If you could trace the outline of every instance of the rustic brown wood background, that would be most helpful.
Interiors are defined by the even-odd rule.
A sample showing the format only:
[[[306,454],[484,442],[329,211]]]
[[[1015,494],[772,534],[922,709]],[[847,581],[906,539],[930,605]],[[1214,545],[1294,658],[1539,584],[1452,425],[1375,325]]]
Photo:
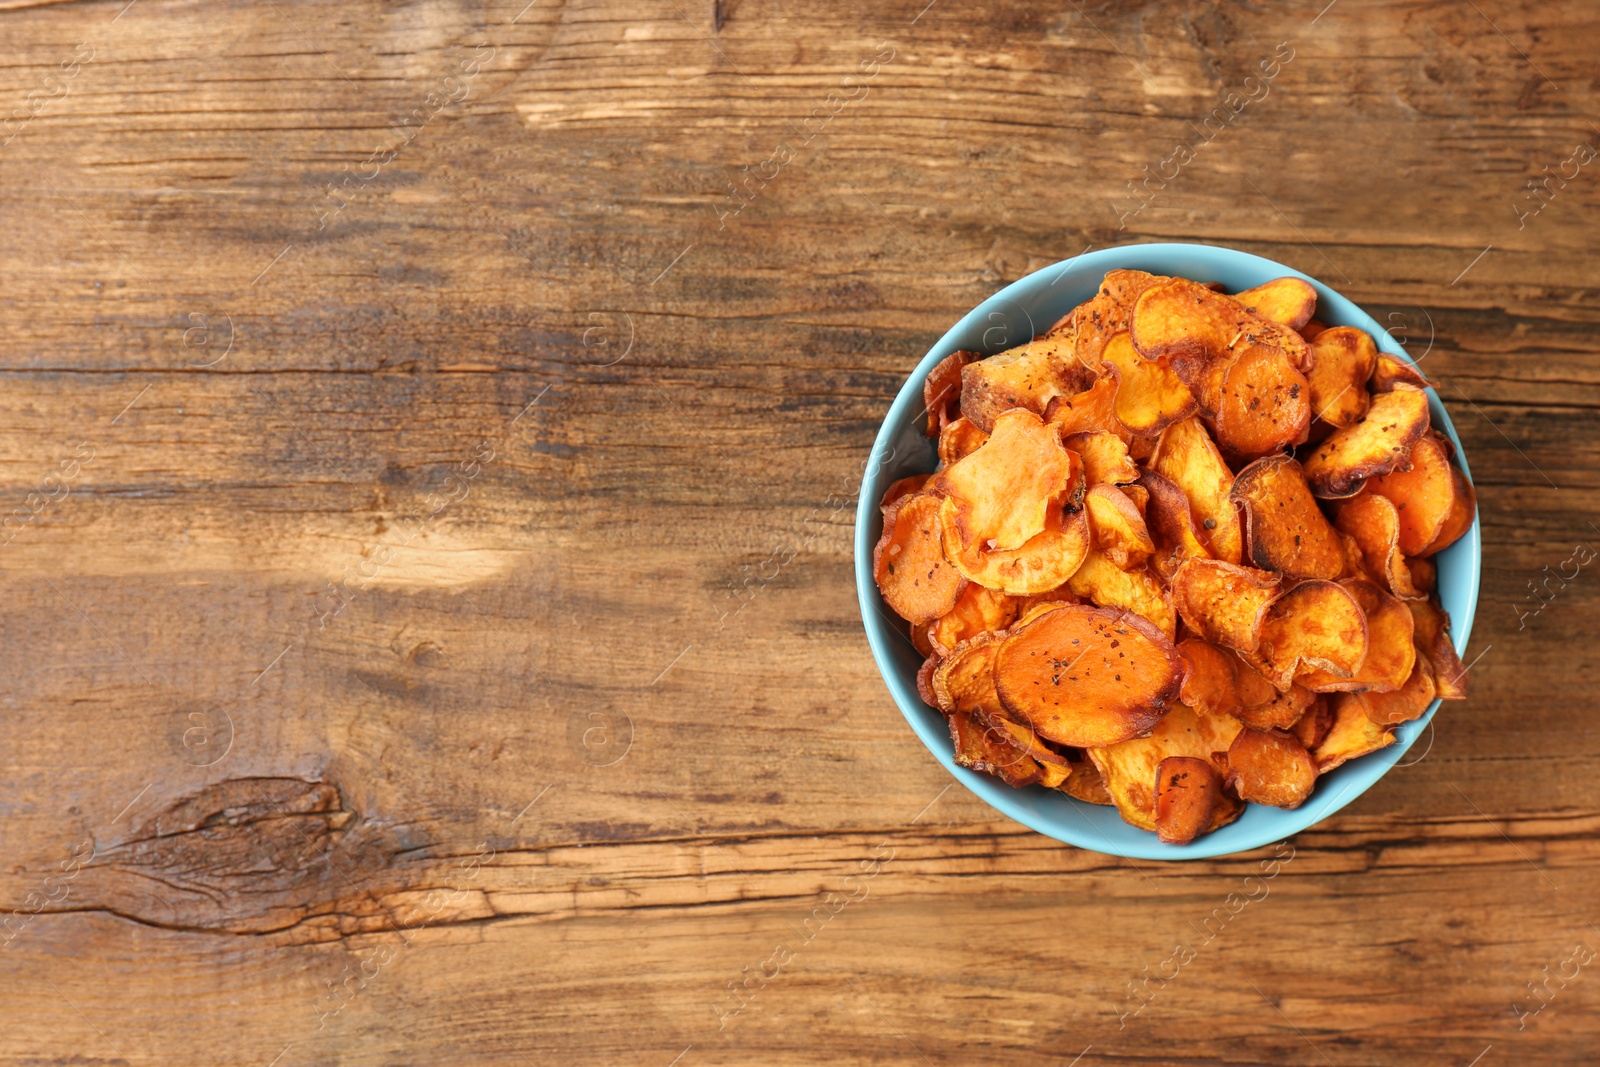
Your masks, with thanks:
[[[830,1064],[1591,1064],[1600,1038],[1600,866],[1599,579],[1585,562],[1600,543],[1596,220],[1600,14],[1579,0],[1263,0],[1259,3],[948,0],[822,5],[789,0],[96,2],[0,5],[0,504],[0,700],[0,1062],[22,1064]],[[1403,766],[1334,819],[1296,837],[1273,879],[1252,881],[1272,852],[1180,865],[1125,861],[1065,847],[994,815],[930,759],[893,706],[862,638],[851,578],[852,503],[864,454],[895,389],[948,324],[1003,283],[1092,246],[1165,239],[1219,242],[1277,258],[1325,279],[1387,321],[1439,382],[1477,477],[1486,550],[1468,703],[1449,707]],[[1256,98],[1137,212],[1131,191],[1218,107],[1254,88]],[[1267,84],[1245,82],[1286,43],[1293,55]]]

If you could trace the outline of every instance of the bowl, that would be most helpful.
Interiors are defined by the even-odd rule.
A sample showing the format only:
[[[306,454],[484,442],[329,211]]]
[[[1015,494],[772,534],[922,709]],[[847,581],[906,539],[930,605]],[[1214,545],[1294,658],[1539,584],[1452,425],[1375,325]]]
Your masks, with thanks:
[[[1100,249],[1045,268],[1003,288],[968,313],[933,346],[905,382],[891,406],[866,462],[858,503],[855,534],[855,575],[863,621],[874,659],[898,707],[923,743],[957,780],[999,812],[1049,837],[1099,853],[1141,859],[1190,860],[1240,852],[1280,841],[1324,819],[1355,799],[1395,765],[1428,727],[1440,703],[1437,699],[1421,718],[1396,728],[1395,744],[1346,763],[1319,779],[1313,795],[1300,808],[1289,811],[1252,803],[1236,822],[1183,846],[1162,844],[1153,833],[1125,824],[1114,808],[1087,804],[1037,785],[1016,790],[989,776],[956,765],[944,716],[920,700],[914,680],[922,659],[911,645],[904,622],[882,601],[873,576],[872,553],[883,527],[878,504],[888,484],[901,477],[933,471],[937,463],[936,448],[924,433],[923,381],[944,356],[963,349],[989,355],[1029,341],[1094,294],[1106,272],[1122,267],[1219,283],[1232,293],[1284,276],[1302,277],[1317,289],[1319,321],[1362,329],[1372,335],[1380,350],[1412,361],[1397,340],[1361,308],[1321,282],[1273,260],[1223,247],[1180,243],[1157,243]],[[1465,653],[1479,591],[1480,533],[1477,518],[1465,536],[1436,556],[1439,598],[1449,617],[1457,653]],[[1461,471],[1472,476],[1456,432],[1435,391],[1427,391],[1432,424],[1451,439]]]

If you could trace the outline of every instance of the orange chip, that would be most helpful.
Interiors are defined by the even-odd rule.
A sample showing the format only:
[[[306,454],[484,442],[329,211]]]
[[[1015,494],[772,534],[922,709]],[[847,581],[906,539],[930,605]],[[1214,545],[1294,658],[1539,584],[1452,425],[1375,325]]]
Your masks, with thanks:
[[[932,677],[941,662],[938,656],[928,655],[919,669],[916,678],[918,694],[924,703],[932,707],[938,707],[938,701],[931,684]],[[913,627],[913,632],[918,628]]]
[[[1128,333],[1115,334],[1105,346],[1101,357],[1113,368],[1117,386],[1114,403],[1115,418],[1132,434],[1142,437],[1154,437],[1169,425],[1194,413],[1198,404],[1188,387],[1164,361],[1145,359],[1135,350]]]
[[[951,466],[974,452],[988,440],[989,435],[980,430],[969,420],[963,417],[947,423],[939,435],[938,450],[941,464],[945,467]]]
[[[1027,596],[1048,592],[1064,585],[1081,564],[1089,550],[1091,539],[1086,513],[1082,510],[1058,512],[1048,528],[1017,549],[1007,550],[965,547],[956,531],[956,504],[946,499],[939,513],[945,555],[963,577],[988,588],[1015,596]]]
[[[1262,618],[1256,652],[1243,654],[1248,661],[1281,692],[1287,691],[1296,675],[1319,669],[1347,679],[1359,669],[1367,654],[1367,621],[1356,599],[1347,589],[1331,581],[1307,579],[1276,599]]]
[[[1200,539],[1199,527],[1195,524],[1187,497],[1172,481],[1150,470],[1144,470],[1139,485],[1147,494],[1145,513],[1147,524],[1157,551],[1154,564],[1165,579],[1170,582],[1175,569],[1186,558],[1210,558],[1208,548]]]
[[[1257,702],[1243,704],[1234,714],[1244,726],[1255,729],[1291,728],[1317,699],[1317,694],[1295,681],[1285,693],[1279,693],[1247,663],[1240,662],[1239,673],[1241,679],[1251,675],[1259,681],[1259,687],[1269,692],[1271,696]],[[1241,686],[1241,691],[1247,688],[1254,690],[1253,686]]]
[[[1365,571],[1382,582],[1397,596],[1409,600],[1426,596],[1414,582],[1408,563],[1399,547],[1400,525],[1399,513],[1392,501],[1375,493],[1363,492],[1355,497],[1339,503],[1335,515],[1335,524],[1338,530],[1351,538],[1359,549]]]
[[[1075,433],[1100,431],[1112,433],[1126,440],[1132,437],[1115,416],[1115,398],[1118,384],[1114,376],[1108,375],[1099,379],[1090,387],[1074,395],[1053,400],[1045,411],[1045,421],[1054,427],[1059,434],[1065,437]]]
[[[1192,416],[1164,430],[1148,467],[1177,485],[1188,499],[1194,520],[1200,527],[1199,535],[1213,557],[1231,563],[1240,563],[1242,548],[1242,524],[1229,494],[1233,483],[1232,474],[1198,417]]]
[[[1106,746],[1088,748],[1088,755],[1100,771],[1107,790],[1124,821],[1147,830],[1156,830],[1155,796],[1156,772],[1162,761],[1179,755],[1217,763],[1212,753],[1225,753],[1240,728],[1238,721],[1226,715],[1207,715],[1181,704],[1175,704],[1148,735]],[[1223,806],[1214,811],[1208,832],[1236,819],[1243,807],[1237,800],[1224,794]]]
[[[930,372],[924,383],[925,412],[927,417],[926,433],[929,438],[939,437],[944,426],[955,419],[961,397],[962,383],[962,369],[971,360],[977,358],[977,353],[958,351],[944,358]]]
[[[1333,428],[1349,427],[1359,421],[1371,404],[1367,386],[1379,354],[1370,335],[1353,327],[1333,327],[1321,331],[1311,345],[1313,364],[1308,376],[1311,406],[1314,416]]]
[[[1419,555],[1431,556],[1454,543],[1470,529],[1476,517],[1475,489],[1460,469],[1452,466],[1451,470],[1453,485],[1452,507],[1435,539]]]
[[[1366,579],[1350,579],[1340,584],[1354,596],[1367,621],[1367,653],[1360,667],[1349,678],[1318,670],[1302,675],[1300,681],[1312,690],[1319,692],[1355,691],[1389,692],[1400,688],[1411,674],[1415,663],[1414,625],[1412,613],[1405,603]]]
[[[944,656],[961,643],[986,632],[1002,630],[1011,624],[1019,612],[1021,602],[1003,593],[988,589],[976,583],[968,583],[950,611],[933,622],[926,630],[931,647]]]
[[[1052,516],[1081,485],[1081,462],[1033,412],[1015,408],[1000,415],[989,438],[976,451],[937,475],[931,487],[956,506],[951,512],[958,541],[968,550],[1010,550],[1019,548],[1049,527]]]
[[[1044,777],[1040,765],[1004,730],[986,724],[972,711],[958,711],[949,716],[949,725],[955,748],[955,760],[961,766],[991,774],[1018,788],[1038,782]]]
[[[1249,311],[1261,317],[1298,331],[1310,321],[1316,308],[1317,298],[1315,289],[1303,279],[1290,276],[1277,279],[1235,294],[1233,298]]]
[[[1169,638],[1140,617],[1098,607],[1063,605],[1011,630],[996,658],[994,676],[1001,703],[1011,717],[1028,724],[1047,740],[1078,747],[1111,744],[1147,731],[1159,721],[1180,688],[1184,664]]]
[[[1326,735],[1311,753],[1319,774],[1324,774],[1347,761],[1380,749],[1394,742],[1395,737],[1392,731],[1371,721],[1364,709],[1364,694],[1342,693],[1331,697],[1333,721]]]
[[[1301,717],[1290,729],[1308,752],[1314,752],[1331,729],[1334,718],[1329,696],[1318,694],[1305,710]]]
[[[1260,631],[1267,610],[1279,594],[1281,580],[1276,574],[1208,559],[1194,558],[1183,561],[1171,579],[1175,607],[1187,626],[1200,636],[1215,644],[1243,651],[1254,651],[1258,646]]]
[[[1020,408],[1041,416],[1053,399],[1074,394],[1087,387],[1094,376],[1080,365],[1073,353],[1071,339],[1058,337],[1040,339],[968,364],[962,368],[960,412],[981,430],[992,433],[997,419],[1004,411]]]
[[[1248,458],[1266,455],[1305,441],[1311,420],[1310,391],[1307,380],[1284,348],[1255,344],[1243,350],[1224,373],[1214,423],[1218,445],[1232,455]]]
[[[1446,700],[1464,699],[1466,669],[1458,655],[1450,634],[1448,617],[1438,605],[1430,600],[1413,600],[1407,602],[1414,619],[1414,640],[1419,653],[1427,656],[1434,675],[1438,698]]]
[[[1164,758],[1158,766],[1155,790],[1155,822],[1159,840],[1171,844],[1186,844],[1209,828],[1218,799],[1222,792],[1222,783],[1216,769],[1209,760],[1185,755]]]
[[[1105,431],[1074,432],[1062,438],[1064,446],[1081,457],[1084,468],[1086,485],[1100,484],[1117,485],[1138,481],[1139,471],[1129,455],[1127,446],[1120,437]]]
[[[1344,549],[1335,531],[1323,515],[1306,482],[1300,465],[1291,457],[1279,455],[1257,460],[1238,473],[1229,496],[1243,509],[1245,524],[1245,553],[1256,567],[1294,577],[1336,579],[1345,568]]]
[[[1160,581],[1143,568],[1125,569],[1111,560],[1097,548],[1090,551],[1081,566],[1068,581],[1068,587],[1073,593],[1101,607],[1123,609],[1147,621],[1171,640],[1175,633],[1176,617],[1169,594]]]
[[[1318,774],[1317,765],[1295,735],[1281,729],[1261,730],[1246,728],[1233,738],[1227,757],[1227,784],[1243,800],[1289,809],[1298,807],[1310,796]]]
[[[1132,500],[1120,489],[1113,485],[1100,484],[1091,486],[1085,497],[1085,504],[1096,550],[1118,567],[1126,570],[1142,566],[1156,549],[1144,518]]]
[[[1414,720],[1424,714],[1437,694],[1432,668],[1426,656],[1418,652],[1411,674],[1400,688],[1391,692],[1370,692],[1361,694],[1363,710],[1370,720],[1378,726],[1391,726]]]
[[[1426,393],[1404,382],[1397,382],[1391,391],[1375,395],[1366,414],[1351,426],[1338,430],[1312,451],[1303,464],[1307,479],[1316,495],[1326,498],[1345,498],[1358,493],[1367,479],[1399,469],[1408,462],[1412,448],[1430,427]]]
[[[902,498],[922,490],[930,479],[932,475],[913,475],[894,481],[886,490],[880,502],[880,508],[885,510]]]
[[[965,642],[950,651],[936,666],[931,675],[929,687],[935,699],[931,702],[947,715],[959,711],[998,710],[1000,706],[993,678],[993,668],[996,652],[1004,635],[999,633],[984,633]]]
[[[1398,543],[1401,551],[1408,556],[1422,555],[1438,537],[1454,506],[1455,482],[1445,439],[1435,434],[1428,434],[1419,439],[1411,450],[1408,469],[1398,469],[1370,480],[1367,491],[1389,498],[1399,513]]]
[[[1368,385],[1372,393],[1390,392],[1396,383],[1405,383],[1419,389],[1428,389],[1431,385],[1412,362],[1388,353],[1378,353],[1372,371]]]
[[[1187,665],[1179,696],[1182,703],[1209,715],[1234,715],[1241,705],[1236,675],[1241,664],[1236,656],[1198,637],[1192,637],[1179,642],[1176,647]]]
[[[884,512],[884,532],[874,551],[874,576],[885,602],[902,617],[913,623],[926,623],[948,612],[954,605],[964,583],[963,575],[949,563],[941,545],[939,516],[941,501],[935,494],[920,492],[901,498]]]
[[[1104,351],[1111,338],[1128,330],[1130,316],[1135,303],[1145,290],[1170,279],[1165,277],[1132,270],[1115,270],[1108,272],[1095,296],[1074,311],[1075,352],[1082,365],[1097,373],[1104,358]]]
[[[1065,794],[1083,802],[1103,806],[1112,806],[1113,802],[1097,766],[1088,758],[1073,762],[1071,776],[1057,787]]]

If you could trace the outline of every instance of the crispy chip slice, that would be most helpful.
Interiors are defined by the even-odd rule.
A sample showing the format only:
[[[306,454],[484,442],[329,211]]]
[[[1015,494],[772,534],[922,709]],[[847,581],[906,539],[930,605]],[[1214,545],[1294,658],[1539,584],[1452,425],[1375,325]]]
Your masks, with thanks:
[[[903,497],[911,495],[922,490],[930,479],[932,475],[914,475],[899,479],[889,485],[880,501],[880,508],[886,510],[892,505]]]
[[[885,602],[899,615],[913,623],[926,623],[946,613],[953,607],[965,581],[961,573],[946,558],[940,539],[940,498],[934,493],[919,492],[900,498],[884,512],[884,532],[874,550],[874,575]]]
[[[1375,394],[1365,415],[1353,425],[1338,430],[1313,450],[1304,462],[1306,477],[1316,495],[1325,498],[1345,498],[1358,493],[1367,479],[1401,468],[1408,461],[1411,450],[1430,426],[1426,392],[1398,381],[1390,392]]]
[[[1116,334],[1107,342],[1102,353],[1103,360],[1112,366],[1117,385],[1114,403],[1115,418],[1133,435],[1153,438],[1169,425],[1194,413],[1198,403],[1188,387],[1164,360],[1145,360],[1134,348],[1127,332]]]
[[[1155,822],[1159,841],[1170,844],[1187,844],[1210,826],[1215,808],[1222,791],[1222,782],[1217,770],[1208,759],[1186,756],[1172,756],[1162,760],[1158,766],[1155,790]]]
[[[1319,774],[1324,774],[1347,761],[1380,749],[1394,742],[1395,738],[1393,731],[1372,722],[1364,710],[1363,694],[1341,693],[1331,697],[1333,721],[1326,735],[1312,752]]]
[[[1429,433],[1420,438],[1412,448],[1409,459],[1410,469],[1399,469],[1372,479],[1367,486],[1368,491],[1388,498],[1396,506],[1399,521],[1398,540],[1400,550],[1407,556],[1422,555],[1438,537],[1454,506],[1455,488],[1454,469],[1450,463],[1446,440],[1436,433]]]
[[[1316,290],[1307,282],[1299,277],[1286,276],[1237,293],[1233,297],[1250,312],[1296,331],[1301,330],[1311,319],[1315,311],[1317,301]]]
[[[1154,790],[1157,769],[1163,760],[1175,756],[1188,756],[1216,763],[1211,754],[1226,752],[1234,736],[1242,727],[1230,716],[1202,714],[1182,704],[1175,704],[1149,734],[1107,746],[1088,749],[1088,754],[1100,771],[1108,792],[1124,820],[1143,829],[1156,831]],[[1238,809],[1230,804],[1234,810],[1213,813],[1212,830],[1237,817]]]
[[[1170,640],[1174,637],[1177,617],[1168,592],[1159,580],[1143,568],[1125,569],[1111,560],[1099,548],[1091,549],[1078,571],[1069,579],[1068,587],[1075,594],[1101,607],[1123,609],[1151,623]]]
[[[1230,563],[1240,563],[1242,550],[1242,523],[1229,494],[1233,484],[1233,475],[1198,417],[1192,416],[1167,428],[1162,434],[1148,467],[1180,488],[1188,499],[1194,520],[1200,526],[1199,535],[1212,557]]]
[[[1424,714],[1437,695],[1432,666],[1425,654],[1417,653],[1411,674],[1400,688],[1391,692],[1370,692],[1361,694],[1363,711],[1373,723],[1379,726],[1391,726],[1414,720]]]
[[[1382,582],[1395,595],[1410,601],[1425,596],[1413,580],[1409,565],[1399,547],[1400,518],[1398,510],[1388,498],[1374,493],[1362,492],[1353,498],[1340,502],[1335,513],[1335,526],[1342,533],[1350,537],[1359,549],[1365,572]]]
[[[1242,651],[1254,651],[1258,646],[1260,629],[1267,610],[1279,594],[1281,578],[1275,574],[1210,559],[1190,558],[1180,564],[1172,579],[1173,597],[1177,611],[1189,628],[1211,643]]]
[[[950,611],[937,619],[925,629],[931,648],[946,656],[958,645],[981,634],[1005,629],[1014,621],[1020,611],[1021,601],[1006,594],[988,589],[976,582],[969,582]]]
[[[1328,324],[1313,318],[1296,330],[1306,342],[1311,342],[1324,331],[1330,328]]]
[[[1095,549],[1118,567],[1126,570],[1141,567],[1156,549],[1143,516],[1132,500],[1116,485],[1099,484],[1091,486],[1085,497],[1085,510],[1088,514]]]
[[[1467,671],[1459,657],[1450,634],[1448,615],[1432,600],[1413,600],[1407,602],[1414,619],[1414,639],[1418,650],[1428,658],[1435,680],[1438,698],[1446,700],[1466,699],[1465,678]]]
[[[945,357],[930,371],[924,383],[924,392],[926,415],[926,435],[930,438],[938,438],[945,426],[956,418],[961,398],[962,386],[962,370],[969,361],[978,358],[976,352],[958,351]]]
[[[1069,433],[1062,438],[1065,447],[1079,455],[1084,467],[1086,484],[1091,485],[1103,483],[1111,485],[1129,484],[1138,480],[1139,470],[1129,455],[1127,446],[1121,438],[1105,430]]]
[[[1314,752],[1331,729],[1334,718],[1329,696],[1318,694],[1299,719],[1290,729],[1308,752]]]
[[[928,655],[919,669],[916,677],[917,691],[923,702],[931,707],[938,707],[938,699],[932,688],[932,677],[942,662],[937,655]]]
[[[937,659],[942,652],[934,648],[929,632],[929,624],[921,624],[911,623],[908,627],[911,643],[920,655]]]
[[[1389,353],[1378,353],[1368,383],[1369,390],[1373,393],[1390,392],[1397,382],[1411,385],[1419,389],[1431,388],[1431,383],[1423,376],[1413,363]]]
[[[1166,276],[1153,275],[1142,271],[1120,269],[1107,272],[1095,296],[1076,310],[1073,315],[1077,357],[1084,366],[1097,372],[1105,358],[1104,351],[1111,338],[1127,331],[1133,307],[1145,290],[1169,280]]]
[[[1108,375],[1099,379],[1090,387],[1074,395],[1053,400],[1045,411],[1045,420],[1064,437],[1077,433],[1102,431],[1112,433],[1126,440],[1131,439],[1131,435],[1115,416],[1115,398],[1118,384],[1114,376]]]
[[[1361,691],[1388,692],[1399,689],[1411,674],[1415,663],[1414,625],[1412,613],[1405,603],[1367,579],[1349,579],[1341,584],[1354,596],[1366,619],[1368,635],[1366,657],[1358,670],[1347,679],[1323,670],[1315,670],[1300,676],[1300,682],[1315,692]]]
[[[1084,605],[1063,605],[1011,630],[997,654],[994,671],[997,692],[1009,717],[1030,724],[1044,739],[1078,747],[1111,744],[1147,731],[1159,721],[1182,684],[1183,662],[1170,639],[1137,615]]]
[[[1311,344],[1313,365],[1308,375],[1312,414],[1333,428],[1343,428],[1355,424],[1368,410],[1370,399],[1367,384],[1376,365],[1378,352],[1370,335],[1353,327],[1334,327],[1322,330]]]
[[[1337,534],[1322,513],[1307,484],[1300,465],[1291,457],[1280,455],[1257,460],[1239,472],[1229,495],[1243,510],[1245,526],[1245,554],[1256,567],[1294,577],[1336,579],[1345,568],[1344,548]]]
[[[1075,358],[1071,338],[1058,337],[1039,339],[968,364],[962,368],[960,412],[981,430],[992,433],[995,422],[1004,411],[1020,408],[1041,416],[1054,398],[1073,395],[1088,387],[1093,377]]]
[[[1179,698],[1182,703],[1206,715],[1234,715],[1241,705],[1237,681],[1238,670],[1241,665],[1237,657],[1198,637],[1191,637],[1179,642],[1176,646],[1186,665],[1185,676],[1180,689]]]
[[[1224,374],[1214,421],[1217,444],[1231,455],[1248,458],[1266,455],[1306,441],[1311,417],[1310,390],[1307,379],[1283,348],[1265,345],[1251,345],[1235,358]]]
[[[1153,562],[1158,571],[1170,583],[1177,567],[1183,560],[1191,558],[1210,558],[1209,550],[1200,538],[1200,531],[1193,518],[1188,499],[1180,488],[1168,478],[1146,469],[1141,475],[1139,486],[1148,495],[1145,516],[1157,553]]]
[[[1242,800],[1290,809],[1300,806],[1311,794],[1318,772],[1316,763],[1295,735],[1280,729],[1262,730],[1245,728],[1234,737],[1228,750],[1227,763],[1228,767],[1227,784]]]
[[[1247,663],[1241,662],[1239,669],[1241,679],[1253,675],[1260,685],[1271,694],[1267,699],[1242,705],[1234,714],[1245,726],[1256,729],[1290,728],[1298,721],[1317,698],[1317,694],[1298,682],[1294,682],[1286,692],[1279,693]],[[1241,686],[1241,690],[1254,687]]]
[[[1304,581],[1275,599],[1260,623],[1258,648],[1242,655],[1281,692],[1287,691],[1296,675],[1319,669],[1347,679],[1359,669],[1367,654],[1367,619],[1350,591],[1334,582],[1316,579]]]
[[[1476,517],[1475,489],[1460,469],[1452,466],[1451,470],[1453,485],[1452,508],[1435,539],[1419,555],[1432,556],[1455,542],[1470,529]]]
[[[945,467],[951,466],[974,452],[988,440],[989,435],[980,430],[968,419],[961,417],[947,423],[939,434],[938,449],[941,464]]]
[[[1044,777],[1040,765],[1004,730],[988,725],[973,711],[958,711],[948,717],[957,763],[970,769],[991,774],[1016,788],[1038,783]]]
[[[975,451],[937,475],[931,487],[957,506],[952,511],[957,538],[967,550],[1017,550],[1048,527],[1051,517],[1082,484],[1081,461],[1037,415],[1024,409],[1012,409],[997,417],[992,435]]]
[[[1113,802],[1098,768],[1088,757],[1073,762],[1071,776],[1057,788],[1064,793],[1079,801],[1101,806],[1112,806]]]
[[[1000,706],[993,678],[993,667],[996,653],[1004,635],[996,632],[988,632],[972,638],[953,649],[938,663],[931,676],[929,687],[934,697],[932,703],[947,715],[959,710],[969,711],[998,710]]]
[[[1049,527],[1019,548],[1011,550],[970,549],[964,546],[955,528],[955,503],[946,499],[940,511],[944,553],[962,576],[988,588],[1015,596],[1028,596],[1051,591],[1063,586],[1081,564],[1090,547],[1091,539],[1086,513],[1082,510],[1059,512]]]

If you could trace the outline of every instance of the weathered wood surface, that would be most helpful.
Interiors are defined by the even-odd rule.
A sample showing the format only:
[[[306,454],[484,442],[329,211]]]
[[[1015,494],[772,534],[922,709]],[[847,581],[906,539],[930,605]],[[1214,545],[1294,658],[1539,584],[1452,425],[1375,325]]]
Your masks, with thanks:
[[[1600,801],[1596,577],[1586,568],[1535,615],[1529,583],[1600,538],[1597,177],[1588,164],[1541,202],[1524,187],[1597,142],[1596,13],[1573,2],[891,3],[867,9],[761,2],[402,4],[109,2],[1,5],[0,128],[0,488],[16,519],[0,535],[5,736],[0,749],[0,1062],[36,1064],[1243,1064],[1590,1064],[1596,1042]],[[1166,867],[1064,848],[992,814],[929,759],[890,701],[859,632],[850,567],[851,501],[865,450],[895,388],[947,324],[1005,281],[1094,245],[1164,239],[1211,240],[1273,256],[1322,277],[1393,325],[1441,384],[1479,485],[1486,556],[1468,703],[1446,709],[1430,742],[1339,816],[1299,836],[1266,882],[1259,855]],[[1135,215],[1130,183],[1155,170],[1286,41],[1293,59]]]

